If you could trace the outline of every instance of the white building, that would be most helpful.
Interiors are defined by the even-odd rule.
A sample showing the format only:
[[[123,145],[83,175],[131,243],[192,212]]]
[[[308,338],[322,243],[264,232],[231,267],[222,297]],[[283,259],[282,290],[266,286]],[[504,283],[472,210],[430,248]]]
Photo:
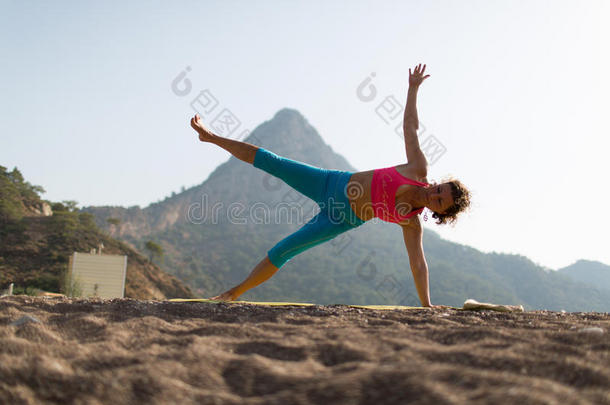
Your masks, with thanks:
[[[73,285],[77,285],[83,297],[120,298],[124,297],[127,262],[127,256],[123,255],[112,255],[89,253],[80,253],[74,252],[69,261],[69,279]]]

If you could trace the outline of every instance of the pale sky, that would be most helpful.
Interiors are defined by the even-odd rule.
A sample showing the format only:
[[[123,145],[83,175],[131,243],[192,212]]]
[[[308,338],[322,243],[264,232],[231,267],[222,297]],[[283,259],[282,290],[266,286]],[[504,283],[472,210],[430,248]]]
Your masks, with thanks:
[[[193,98],[205,88],[242,122],[240,129],[253,129],[285,106],[299,110],[333,148],[361,171],[405,162],[403,141],[393,132],[400,118],[386,124],[376,111],[388,96],[404,104],[410,67],[424,62],[431,77],[422,85],[418,99],[420,120],[426,130],[420,141],[431,135],[446,151],[431,165],[429,179],[439,180],[449,173],[461,179],[473,191],[473,208],[454,228],[425,224],[446,238],[488,252],[519,253],[550,269],[566,266],[581,258],[610,263],[610,250],[607,246],[609,188],[605,180],[610,171],[608,101],[610,90],[610,2],[604,1],[309,1],[277,1],[187,2],[0,1],[0,134],[0,165],[19,168],[30,182],[45,187],[44,198],[54,201],[77,200],[80,205],[146,205],[205,180],[212,170],[230,156],[222,149],[198,142],[188,123]],[[186,68],[193,89],[185,97],[173,93],[170,83]],[[377,96],[367,103],[357,96],[357,87],[370,76]]]

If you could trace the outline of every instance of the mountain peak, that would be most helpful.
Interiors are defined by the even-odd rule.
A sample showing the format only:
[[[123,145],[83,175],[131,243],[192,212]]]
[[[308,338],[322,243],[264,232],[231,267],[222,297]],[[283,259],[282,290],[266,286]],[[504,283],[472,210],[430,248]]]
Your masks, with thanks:
[[[250,135],[245,141],[265,148],[280,155],[321,167],[334,168],[345,170],[353,170],[352,166],[341,156],[335,153],[324,141],[318,132],[298,110],[290,108],[282,108],[276,112],[274,116],[254,129]]]
[[[306,121],[304,117],[298,110],[290,108],[282,108],[274,115],[273,120],[277,119],[290,118],[298,118],[304,121]]]
[[[282,108],[276,112],[272,119],[265,122],[257,127],[246,140],[246,141],[265,148],[280,155],[320,167],[332,169],[355,171],[345,158],[333,151],[331,147],[326,144],[318,132],[298,110],[291,108]]]

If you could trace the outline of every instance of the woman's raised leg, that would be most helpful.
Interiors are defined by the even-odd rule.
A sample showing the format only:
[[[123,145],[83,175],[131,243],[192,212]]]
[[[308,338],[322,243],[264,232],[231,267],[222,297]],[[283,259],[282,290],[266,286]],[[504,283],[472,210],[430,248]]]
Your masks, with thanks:
[[[258,168],[282,180],[291,187],[319,204],[323,202],[325,194],[327,182],[330,171],[326,169],[316,167],[305,163],[280,156],[261,147],[257,152],[254,167]]]
[[[225,138],[214,134],[204,126],[198,114],[196,114],[191,120],[191,126],[199,133],[199,139],[203,142],[209,142],[221,147],[229,152],[237,158],[248,163],[253,164],[256,153],[259,147],[248,143],[230,139],[231,138]]]
[[[250,164],[274,176],[279,178],[299,192],[319,203],[323,200],[328,175],[330,171],[277,155],[270,151],[248,143],[221,137],[212,133],[201,121],[199,115],[195,115],[191,120],[191,125],[199,134],[199,139],[204,142],[209,142],[221,147],[237,158]]]

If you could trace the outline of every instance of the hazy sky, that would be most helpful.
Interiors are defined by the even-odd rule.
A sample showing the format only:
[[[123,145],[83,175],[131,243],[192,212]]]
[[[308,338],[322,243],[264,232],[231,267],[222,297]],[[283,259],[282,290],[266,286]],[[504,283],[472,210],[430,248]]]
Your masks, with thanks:
[[[405,162],[403,141],[393,131],[400,121],[381,109],[405,101],[409,67],[426,62],[431,76],[420,88],[419,115],[425,130],[421,137],[446,152],[435,154],[429,178],[439,180],[449,173],[459,178],[473,190],[473,209],[453,228],[426,223],[446,238],[483,250],[523,254],[545,267],[559,268],[582,258],[610,263],[607,208],[610,202],[608,95],[610,91],[610,2],[604,1],[310,1],[212,2],[0,1],[0,165],[19,168],[28,180],[47,189],[44,198],[54,201],[77,200],[80,205],[146,205],[205,180],[215,167],[229,158],[227,151],[198,142],[187,121],[193,113],[190,102],[204,89],[220,103],[214,113],[226,107],[241,121],[240,129],[253,129],[285,106],[298,109],[332,147],[360,171]],[[172,91],[171,83],[186,68],[192,91],[182,97]],[[369,77],[376,93],[370,102],[357,96],[357,87]]]

